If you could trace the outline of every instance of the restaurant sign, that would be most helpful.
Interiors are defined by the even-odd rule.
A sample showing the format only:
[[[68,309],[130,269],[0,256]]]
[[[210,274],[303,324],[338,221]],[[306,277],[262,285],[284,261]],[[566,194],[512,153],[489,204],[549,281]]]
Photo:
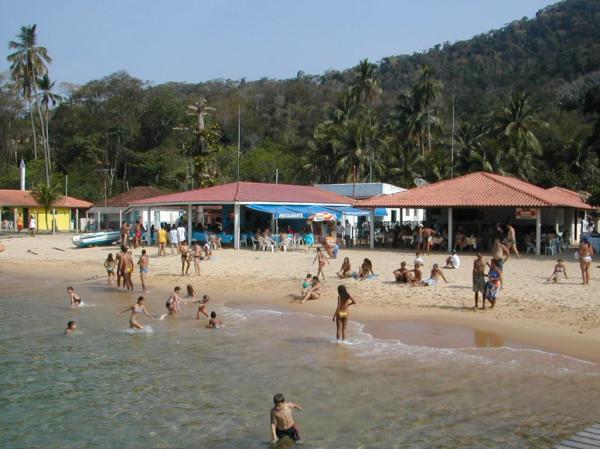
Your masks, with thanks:
[[[519,219],[536,219],[539,213],[540,213],[540,209],[538,208],[516,208],[516,218]]]

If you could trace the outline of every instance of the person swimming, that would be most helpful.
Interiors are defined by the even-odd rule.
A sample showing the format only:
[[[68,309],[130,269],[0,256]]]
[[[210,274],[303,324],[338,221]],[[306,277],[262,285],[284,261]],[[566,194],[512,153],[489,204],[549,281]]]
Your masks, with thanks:
[[[74,291],[73,287],[69,286],[68,288],[67,286],[67,292],[69,296],[70,300],[70,304],[71,308],[77,308],[81,305],[82,301],[81,297]]]
[[[76,322],[71,320],[72,321],[68,321],[66,330],[64,331],[65,335],[70,336],[76,330],[77,326]]]
[[[336,335],[337,340],[341,340],[344,341],[346,336],[346,327],[349,316],[349,307],[356,304],[356,302],[352,296],[348,293],[345,285],[340,285],[338,288],[338,305],[331,321],[335,321],[337,330]]]
[[[180,311],[179,304],[183,302],[178,294],[181,290],[180,286],[176,286],[173,293],[169,297],[165,305],[168,311],[168,315],[173,316]]]
[[[223,326],[223,324],[219,319],[218,321],[216,313],[215,311],[211,311],[210,318],[208,323],[206,327],[209,328],[218,329]]]
[[[150,315],[144,305],[145,298],[142,296],[140,296],[135,304],[127,308],[120,313],[122,314],[131,311],[130,322],[130,328],[135,329],[144,329],[144,326],[136,320],[136,315],[143,314],[154,321],[154,317]]]

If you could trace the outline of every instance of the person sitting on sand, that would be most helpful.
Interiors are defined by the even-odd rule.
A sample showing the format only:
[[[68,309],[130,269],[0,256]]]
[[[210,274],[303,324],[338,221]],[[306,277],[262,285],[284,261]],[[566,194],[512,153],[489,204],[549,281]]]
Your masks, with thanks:
[[[456,250],[453,250],[450,256],[446,258],[446,264],[443,268],[450,269],[458,269],[460,266],[460,258],[458,255]]]
[[[71,320],[72,321],[68,321],[66,330],[65,330],[64,334],[68,336],[72,335],[72,334],[76,329],[77,327],[76,322]]]
[[[302,303],[308,300],[315,300],[320,298],[321,292],[321,284],[318,276],[313,276],[312,281],[311,287],[307,289],[305,294],[301,301]]]
[[[211,311],[210,318],[206,327],[208,328],[219,329],[224,324],[219,320],[217,318],[217,316],[215,311]]]
[[[312,275],[308,272],[302,283],[301,297],[303,298],[306,294],[309,288],[311,288],[312,284]]]
[[[274,397],[274,406],[271,410],[271,433],[272,443],[275,443],[283,438],[289,438],[295,442],[300,441],[301,437],[295,424],[292,412],[294,409],[300,411],[303,409],[300,405],[285,401],[283,394],[277,393]]]
[[[349,307],[356,304],[356,302],[353,298],[347,291],[346,286],[340,285],[338,288],[338,302],[336,310],[334,313],[332,321],[335,321],[337,330],[335,339],[344,341],[346,336],[346,327],[349,316]]]
[[[408,283],[409,281],[410,276],[409,275],[409,271],[406,266],[406,262],[402,260],[400,268],[394,271],[393,273],[397,282],[400,283]]]
[[[69,286],[68,288],[67,286],[67,292],[69,296],[71,309],[72,308],[77,308],[81,305],[82,301],[81,297],[75,292],[73,287]]]
[[[417,286],[421,285],[422,279],[422,272],[420,268],[421,266],[419,263],[415,263],[413,270],[409,270],[409,281],[412,287]]]
[[[413,264],[414,265],[424,266],[424,262],[422,257],[422,253],[421,251],[417,251],[415,257]]]
[[[374,275],[372,263],[368,258],[365,258],[362,263],[357,278],[359,280],[363,280],[367,278],[371,275]]]
[[[478,306],[479,294],[481,292],[482,302],[485,301],[485,288],[486,290],[485,269],[486,263],[481,253],[477,251],[476,255],[476,259],[474,261],[472,275],[472,280],[473,284],[472,288],[474,293],[475,305],[475,310]]]
[[[316,251],[316,255],[313,261],[313,265],[317,260],[318,262],[318,271],[317,276],[322,275],[324,280],[326,278],[325,277],[323,269],[325,265],[325,264],[329,264],[329,262],[323,253],[320,247],[317,247]]]
[[[143,314],[154,321],[154,317],[150,315],[145,307],[144,303],[145,299],[143,296],[139,296],[137,302],[133,305],[127,308],[120,313],[122,314],[131,311],[130,322],[130,329],[144,329],[144,326],[137,321],[135,317],[139,314]]]
[[[345,257],[342,264],[340,271],[336,273],[339,278],[342,279],[351,277],[351,265],[348,257]]]
[[[168,315],[173,316],[177,314],[180,311],[179,304],[183,303],[179,295],[181,288],[178,286],[176,286],[173,293],[169,297],[165,305],[168,311]]]
[[[105,267],[107,274],[107,281],[110,286],[113,283],[115,275],[115,261],[112,253],[109,253],[106,260],[105,259],[104,266]]]
[[[421,286],[435,286],[438,282],[440,278],[440,277],[446,282],[444,283],[448,283],[448,282],[443,273],[439,268],[438,264],[434,264],[431,271],[430,276],[428,279],[421,281]]]
[[[559,279],[563,277],[568,280],[568,278],[565,265],[563,259],[558,259],[553,271],[552,275],[548,278],[548,282],[552,282],[556,283]]]

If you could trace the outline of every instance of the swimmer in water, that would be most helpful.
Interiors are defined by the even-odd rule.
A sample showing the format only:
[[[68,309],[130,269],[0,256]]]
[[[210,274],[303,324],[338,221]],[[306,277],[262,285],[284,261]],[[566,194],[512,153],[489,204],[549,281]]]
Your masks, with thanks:
[[[206,317],[210,316],[206,311],[206,305],[209,300],[209,296],[205,294],[202,299],[200,299],[189,301],[189,303],[200,303],[196,315],[196,320],[200,319],[200,314],[202,314]],[[196,295],[193,287],[190,283],[187,287],[188,296],[187,294],[188,298],[196,299]]]
[[[137,301],[137,303],[129,307],[120,313],[123,314],[131,310],[130,323],[130,328],[135,329],[144,329],[144,326],[139,323],[136,319],[136,315],[143,314],[154,321],[154,317],[149,314],[143,303],[145,299],[143,296],[140,296]]]
[[[206,327],[208,328],[219,329],[223,324],[223,323],[215,317],[217,316],[215,311],[211,311],[210,318],[208,323]]]
[[[81,297],[74,291],[73,287],[69,286],[68,288],[67,286],[67,292],[69,296],[70,300],[70,304],[71,308],[77,308],[81,305],[82,301]]]
[[[168,311],[168,316],[173,316],[180,311],[179,304],[183,303],[183,302],[179,295],[181,288],[178,286],[176,286],[173,293],[169,297],[165,305]]]
[[[75,331],[77,327],[76,322],[71,320],[72,321],[68,321],[66,330],[65,331],[65,335],[70,336]]]
[[[283,394],[279,393],[274,396],[274,406],[271,410],[271,434],[272,442],[275,443],[286,437],[295,442],[299,441],[301,439],[296,425],[295,424],[292,412],[294,409],[300,411],[303,409],[300,405],[285,401]]]
[[[346,328],[349,315],[349,307],[356,304],[356,302],[350,294],[348,293],[345,285],[340,285],[338,288],[338,304],[332,320],[336,322],[336,326],[337,330],[336,335],[337,340],[341,340],[344,341],[346,336]]]

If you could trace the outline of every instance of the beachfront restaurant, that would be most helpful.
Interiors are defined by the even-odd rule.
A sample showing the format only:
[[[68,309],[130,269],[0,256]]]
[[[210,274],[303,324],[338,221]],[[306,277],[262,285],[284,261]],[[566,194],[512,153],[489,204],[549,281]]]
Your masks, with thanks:
[[[497,224],[511,223],[517,231],[517,243],[521,251],[542,254],[555,254],[571,244],[578,243],[580,236],[580,225],[586,212],[594,209],[578,193],[561,187],[545,189],[513,177],[484,172],[477,172],[411,189],[406,191],[355,202],[355,207],[366,208],[421,208],[426,210],[426,226],[435,229],[445,237],[444,248],[450,250],[456,247],[456,236],[460,237],[462,243],[467,242],[471,248],[488,250]],[[370,228],[370,248],[375,246],[374,229]]]
[[[64,232],[80,230],[82,214],[91,207],[92,203],[67,196],[61,196],[52,206],[47,213],[28,190],[0,190],[0,206],[2,230],[10,231],[17,230],[17,223],[22,219],[23,229],[27,229],[30,215],[35,218],[37,231],[59,231]]]
[[[153,221],[152,209],[171,207],[183,209],[186,215],[181,219],[187,224],[187,233],[195,240],[203,242],[207,241],[209,232],[217,233],[223,244],[231,243],[236,250],[247,244],[256,230],[270,228],[275,235],[280,230],[292,229],[295,233],[306,234],[325,235],[335,229],[335,222],[343,220],[345,216],[356,214],[375,216],[375,210],[359,210],[351,206],[352,200],[336,193],[323,190],[313,186],[244,182],[236,182],[210,187],[149,198],[132,203],[131,207],[146,208],[151,219],[149,226],[155,225],[158,229],[160,224]]]

